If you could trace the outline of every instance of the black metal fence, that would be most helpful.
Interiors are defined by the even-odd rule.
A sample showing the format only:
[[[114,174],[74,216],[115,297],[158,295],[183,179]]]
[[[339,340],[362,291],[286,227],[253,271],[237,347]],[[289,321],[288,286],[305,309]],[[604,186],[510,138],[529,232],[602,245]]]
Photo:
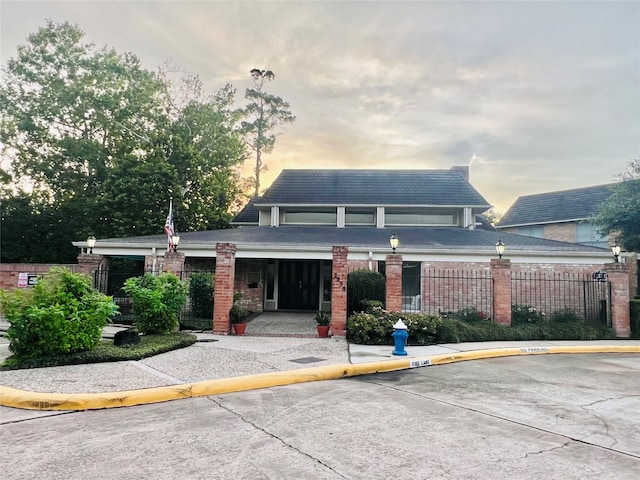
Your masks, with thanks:
[[[180,279],[189,281],[189,291],[185,305],[179,315],[181,329],[211,329],[213,320],[214,284],[214,270],[185,269],[178,275]],[[133,277],[138,277],[151,272],[140,269],[121,271],[107,269],[94,272],[94,287],[101,292],[114,297],[114,301],[120,308],[120,315],[117,320],[118,323],[133,324],[135,317],[133,312],[131,299],[122,288],[126,280]]]
[[[403,275],[403,287],[402,310],[408,312],[421,312],[436,315],[450,316],[465,311],[476,312],[481,318],[493,319],[493,281],[489,270],[428,269],[419,276],[408,277]],[[414,285],[410,290],[405,287],[407,285]]]
[[[568,319],[575,318],[589,323],[611,325],[611,287],[609,281],[594,280],[592,276],[587,274],[562,273],[552,272],[512,272],[512,286],[511,290],[513,309],[519,311],[525,312],[529,311],[538,317],[547,319],[560,318]]]

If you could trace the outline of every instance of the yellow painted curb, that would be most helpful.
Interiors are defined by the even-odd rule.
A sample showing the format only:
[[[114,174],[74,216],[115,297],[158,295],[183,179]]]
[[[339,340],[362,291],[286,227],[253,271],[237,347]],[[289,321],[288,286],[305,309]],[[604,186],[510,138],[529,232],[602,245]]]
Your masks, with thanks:
[[[70,394],[31,392],[0,385],[0,405],[17,408],[37,410],[85,410],[121,407],[161,402],[186,398],[223,394],[299,383],[348,377],[401,370],[433,365],[439,365],[463,361],[521,355],[591,353],[640,353],[640,345],[613,346],[595,345],[582,346],[539,346],[490,349],[451,353],[420,357],[407,357],[399,359],[357,364],[341,364],[295,370],[197,382],[193,383],[127,391],[83,394]]]

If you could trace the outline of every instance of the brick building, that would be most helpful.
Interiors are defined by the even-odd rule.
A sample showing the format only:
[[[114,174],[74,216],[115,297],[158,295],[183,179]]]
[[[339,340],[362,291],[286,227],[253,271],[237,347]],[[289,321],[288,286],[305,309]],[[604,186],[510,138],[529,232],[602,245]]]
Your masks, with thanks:
[[[147,270],[182,272],[216,267],[213,330],[218,333],[229,332],[229,314],[234,292],[242,292],[244,306],[254,311],[331,311],[333,334],[344,334],[347,315],[347,277],[350,270],[361,268],[383,271],[387,277],[386,308],[393,310],[428,311],[447,309],[438,303],[455,291],[459,298],[449,309],[487,302],[492,318],[503,323],[510,323],[514,274],[521,272],[542,275],[549,273],[579,275],[590,278],[594,273],[603,271],[618,282],[624,277],[626,264],[613,265],[610,249],[499,232],[481,227],[475,217],[491,207],[470,183],[468,167],[453,167],[448,170],[284,170],[262,197],[255,198],[236,218],[234,229],[182,233],[177,252],[167,252],[167,238],[163,235],[97,240],[90,257],[103,269],[108,268],[109,257],[127,257],[144,259]],[[628,297],[625,321],[624,298],[616,296],[619,306],[613,305],[613,297],[607,297],[611,325],[617,326],[619,336],[628,336]],[[495,246],[500,239],[507,246],[504,258],[498,260]],[[84,250],[78,260],[88,261],[87,242],[80,241],[73,244]],[[388,241],[394,232],[399,239],[398,249],[393,252]],[[453,272],[447,280],[442,280],[439,272]]]

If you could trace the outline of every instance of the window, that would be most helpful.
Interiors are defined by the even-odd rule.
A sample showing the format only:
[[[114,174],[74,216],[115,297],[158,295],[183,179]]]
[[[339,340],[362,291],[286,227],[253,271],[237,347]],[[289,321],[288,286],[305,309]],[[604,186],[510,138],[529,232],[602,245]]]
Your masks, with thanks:
[[[450,226],[458,224],[458,212],[454,211],[439,210],[409,209],[385,208],[385,225],[389,226],[400,225],[433,225],[431,226],[445,225]]]
[[[597,231],[597,227],[590,223],[586,222],[576,224],[576,243],[587,244],[595,246],[601,246],[608,247],[608,240],[606,236],[599,235]]]
[[[280,208],[280,224],[299,225],[337,225],[337,215],[336,208]]]
[[[359,225],[374,226],[376,223],[376,214],[375,209],[349,208],[346,208],[345,213],[345,224],[349,226],[355,226]]]
[[[518,227],[517,231],[516,233],[520,235],[529,236],[537,238],[544,238],[544,226],[529,226],[527,227]]]

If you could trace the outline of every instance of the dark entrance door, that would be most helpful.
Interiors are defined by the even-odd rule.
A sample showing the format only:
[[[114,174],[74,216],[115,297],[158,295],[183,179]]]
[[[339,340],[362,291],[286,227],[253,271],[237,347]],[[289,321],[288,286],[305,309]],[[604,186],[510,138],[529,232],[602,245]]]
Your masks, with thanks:
[[[320,265],[319,261],[295,260],[284,260],[279,262],[279,266],[278,309],[303,310],[318,310],[319,306],[319,289]]]

